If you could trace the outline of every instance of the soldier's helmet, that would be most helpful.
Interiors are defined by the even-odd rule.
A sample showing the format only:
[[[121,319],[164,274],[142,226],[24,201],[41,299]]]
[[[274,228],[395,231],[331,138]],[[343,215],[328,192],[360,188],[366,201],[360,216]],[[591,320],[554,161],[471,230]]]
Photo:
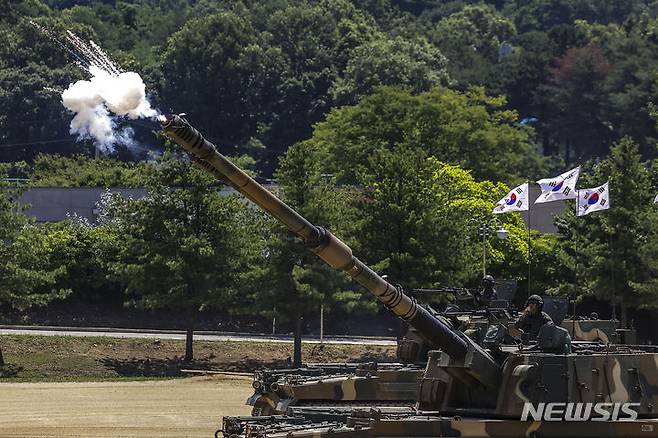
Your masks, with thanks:
[[[492,287],[495,285],[495,281],[492,275],[485,275],[482,280],[482,286],[486,288],[487,287]]]
[[[534,294],[527,298],[525,305],[527,307],[529,304],[534,303],[539,305],[541,311],[541,309],[543,309],[544,302],[541,296]]]

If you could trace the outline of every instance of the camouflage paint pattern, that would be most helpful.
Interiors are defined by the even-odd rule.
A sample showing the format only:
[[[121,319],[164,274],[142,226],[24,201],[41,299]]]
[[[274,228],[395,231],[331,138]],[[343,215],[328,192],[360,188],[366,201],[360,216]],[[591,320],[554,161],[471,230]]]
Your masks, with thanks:
[[[278,387],[276,392],[260,393],[254,394],[246,403],[254,406],[253,415],[266,415],[285,413],[288,407],[292,405],[317,405],[321,406],[334,405],[359,405],[380,406],[394,404],[400,406],[416,404],[417,396],[418,379],[423,376],[423,368],[415,367],[401,367],[396,370],[377,370],[362,376],[357,375],[335,376],[330,375],[317,377],[300,378],[294,375],[286,377]]]
[[[496,404],[496,414],[511,416],[520,416],[525,402],[537,403],[542,402],[608,402],[613,403],[636,402],[641,404],[638,412],[642,415],[658,417],[658,354],[654,353],[630,350],[617,352],[580,354],[554,355],[544,353],[532,354],[510,354],[503,373],[502,388]]]
[[[559,325],[568,330],[573,340],[597,342],[609,343],[632,344],[636,344],[636,333],[635,329],[622,329],[618,327],[619,322],[615,320],[587,319],[566,319]]]
[[[293,427],[287,423],[284,416],[276,427],[262,426],[242,429],[246,436],[251,438],[278,437],[317,437],[338,436],[348,438],[373,437],[426,437],[430,436],[481,437],[658,437],[658,354],[653,349],[641,350],[620,346],[608,351],[586,351],[568,354],[510,352],[503,368],[502,382],[493,403],[489,407],[486,400],[479,404],[459,405],[462,385],[443,371],[431,358],[440,358],[441,353],[431,353],[423,383],[432,378],[447,384],[431,410],[426,406],[414,413],[375,410],[365,411],[353,411],[344,422],[298,424]],[[525,402],[578,402],[639,403],[639,419],[634,421],[589,421],[579,422],[557,421],[519,421]]]
[[[394,371],[383,370],[362,376],[355,376],[308,380],[303,382],[291,383],[290,388],[292,397],[299,400],[310,399],[355,401],[358,400],[380,400],[387,401],[416,400],[417,393],[416,388],[418,380],[423,374],[424,370],[420,368],[402,368]]]
[[[573,340],[587,341],[609,343],[618,343],[617,328],[617,322],[612,320],[582,320],[566,319],[559,325],[568,330]]]
[[[347,369],[342,373],[332,373],[336,367],[328,368],[326,374],[305,375],[299,374],[300,370],[282,370],[274,371],[279,378],[266,384],[262,371],[256,374],[260,383],[252,396],[247,400],[247,404],[253,406],[252,415],[269,415],[285,413],[288,407],[294,405],[306,406],[311,405],[327,406],[331,405],[350,406],[378,406],[391,405],[408,406],[416,403],[417,395],[418,379],[423,376],[424,366],[397,364],[363,364],[365,365]]]
[[[253,406],[252,415],[265,415],[284,414],[289,406],[389,406],[393,405],[406,406],[414,404],[419,398],[419,388],[418,381],[422,376],[427,363],[428,342],[411,326],[403,339],[398,342],[398,358],[408,365],[398,364],[366,364],[354,367],[346,367],[343,372],[338,371],[335,366],[317,364],[306,370],[301,369],[262,371],[256,373],[255,380],[260,382],[254,394],[247,400],[247,404]],[[511,318],[506,312],[498,311],[496,313],[476,312],[461,314],[454,319],[460,331],[477,343],[481,344],[491,323],[508,324]],[[316,372],[323,366],[327,368],[326,373]],[[435,390],[425,386],[426,392]],[[278,378],[266,377],[267,373]],[[431,309],[427,310],[439,315]],[[306,375],[299,373],[313,373]]]
[[[423,415],[411,415],[407,414],[395,415],[380,415],[375,412],[368,418],[348,419],[348,426],[343,426],[336,423],[321,423],[302,425],[284,424],[277,430],[263,426],[259,427],[247,426],[241,434],[225,435],[226,437],[271,438],[325,438],[329,437],[346,438],[429,437],[458,437],[481,438],[491,437],[508,438],[531,438],[604,437],[613,438],[640,437],[653,438],[658,436],[658,420],[648,420],[605,422],[556,422],[520,421],[501,419],[483,419],[463,417],[442,417],[435,414]]]

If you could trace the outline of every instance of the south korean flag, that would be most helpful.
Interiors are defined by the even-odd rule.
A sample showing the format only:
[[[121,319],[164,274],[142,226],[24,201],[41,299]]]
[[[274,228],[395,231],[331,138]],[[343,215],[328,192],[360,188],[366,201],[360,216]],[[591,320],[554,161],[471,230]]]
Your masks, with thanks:
[[[602,210],[610,209],[610,200],[608,182],[595,188],[577,190],[576,212],[577,216],[583,216],[592,212]]]
[[[529,189],[529,183],[524,183],[511,190],[505,197],[501,199],[493,209],[493,213],[497,214],[515,211],[527,211],[529,207],[528,197]]]
[[[575,188],[580,172],[580,166],[553,178],[548,178],[537,181],[541,188],[542,193],[534,203],[542,203],[576,198]]]

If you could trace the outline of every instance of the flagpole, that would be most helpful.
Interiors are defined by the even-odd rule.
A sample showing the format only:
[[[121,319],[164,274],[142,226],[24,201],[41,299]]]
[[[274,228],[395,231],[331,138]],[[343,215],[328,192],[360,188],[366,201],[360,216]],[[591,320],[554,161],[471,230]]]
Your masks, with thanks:
[[[612,316],[611,318],[613,321],[616,320],[616,303],[615,288],[614,265],[614,254],[612,242],[612,234],[609,234],[609,244],[611,263],[612,261],[610,270],[611,274],[611,286],[612,294],[611,298],[612,304]]]
[[[614,260],[614,249],[612,241],[612,228],[609,233],[608,239],[610,252],[611,266],[610,270],[611,274],[611,279],[612,285],[611,283],[612,297],[612,319],[616,321],[616,295],[615,291]],[[608,194],[608,208],[610,208],[611,204],[609,191]],[[605,184],[609,184],[609,180]]]
[[[573,229],[574,251],[574,279],[573,302],[573,314],[572,318],[573,322],[573,333],[575,333],[576,305],[576,290],[578,282],[577,276],[578,274],[578,258],[577,231],[575,226]],[[579,207],[579,202],[580,196],[577,190],[576,193],[576,217],[578,217]]]
[[[528,265],[527,282],[528,296],[532,295],[531,294],[530,277],[531,279],[531,254],[532,256],[531,247],[530,231],[531,219],[531,208],[529,198],[530,200],[530,181],[528,178],[527,183],[528,191],[528,218],[527,227],[528,249]]]
[[[573,317],[574,331],[575,329],[576,307],[576,290],[578,282],[577,276],[578,274],[578,249],[576,233],[574,231],[574,258],[575,262],[574,279],[573,302]]]

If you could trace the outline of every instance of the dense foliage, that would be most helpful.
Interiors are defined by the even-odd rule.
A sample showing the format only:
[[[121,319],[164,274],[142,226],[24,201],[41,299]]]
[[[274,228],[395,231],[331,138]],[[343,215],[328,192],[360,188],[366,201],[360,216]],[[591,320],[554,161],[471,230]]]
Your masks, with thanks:
[[[150,121],[117,121],[134,129],[137,145],[117,144],[112,156],[93,159],[95,144],[77,141],[67,132],[71,116],[61,107],[60,92],[84,75],[65,51],[30,25],[31,18],[61,35],[67,29],[101,44],[124,69],[141,73],[154,106],[164,111],[186,112],[194,125],[228,155],[237,155],[259,175],[278,178],[281,195],[313,222],[327,225],[373,267],[409,287],[476,284],[483,244],[487,251],[492,274],[522,281],[522,294],[547,291],[582,298],[591,296],[627,307],[656,307],[658,245],[658,218],[651,202],[658,179],[656,113],[658,57],[658,3],[648,0],[529,0],[468,1],[324,0],[213,1],[163,0],[73,2],[66,0],[0,0],[0,161],[8,163],[1,175],[26,179],[29,186],[146,186],[150,195],[144,200],[108,200],[101,223],[34,224],[22,215],[10,190],[0,190],[0,304],[21,310],[57,299],[105,300],[153,309],[177,308],[193,327],[194,313],[203,308],[232,307],[231,311],[294,319],[323,305],[353,309],[374,308],[346,279],[327,268],[272,221],[233,196],[221,197],[215,183],[169,150]],[[500,218],[510,233],[508,241],[480,240],[477,229],[509,186],[587,161],[580,186],[597,185],[610,178],[613,210],[580,218],[566,211],[555,236],[530,235],[516,213]]]
[[[4,13],[0,20],[0,106],[6,110],[0,116],[0,160],[32,160],[37,152],[90,153],[94,145],[74,142],[67,134],[68,115],[63,111],[57,94],[71,82],[84,76],[69,55],[27,23],[32,18],[61,35],[66,28],[101,43],[124,68],[138,71],[145,79],[155,105],[163,110],[186,111],[198,126],[226,150],[248,151],[258,159],[260,170],[271,174],[279,157],[289,146],[312,135],[312,126],[337,106],[353,104],[380,85],[405,86],[415,94],[443,84],[463,90],[474,85],[484,86],[488,96],[506,96],[498,105],[517,112],[519,119],[534,127],[544,154],[572,162],[585,158],[604,158],[614,142],[628,135],[636,140],[645,159],[655,157],[656,128],[646,110],[655,97],[656,6],[648,0],[596,3],[580,0],[518,2],[514,0],[482,2],[422,2],[322,0],[293,0],[262,2],[155,0],[84,3],[60,1],[4,0]],[[135,149],[119,144],[115,153],[123,160],[139,157],[160,144],[146,124],[130,123],[143,147]],[[475,172],[482,163],[468,163]]]
[[[651,186],[651,175],[648,167],[641,160],[637,144],[626,137],[614,146],[609,157],[593,166],[591,175],[584,176],[584,182],[589,188],[599,185],[608,180],[610,184],[612,208],[604,214],[592,214],[579,218],[571,211],[565,212],[559,220],[558,248],[561,253],[557,266],[563,277],[552,287],[557,292],[579,298],[590,294],[619,305],[624,318],[628,308],[655,307],[658,296],[656,285],[656,260],[658,244],[658,235],[655,230],[658,222],[658,212],[652,202],[654,195],[645,188]]]
[[[243,201],[235,196],[222,196],[213,186],[215,181],[203,172],[193,168],[190,163],[166,153],[146,181],[148,197],[138,200],[117,198],[110,209],[111,223],[121,234],[122,238],[118,245],[117,257],[111,264],[111,270],[125,289],[128,304],[147,309],[170,309],[180,311],[180,318],[186,318],[190,338],[187,346],[186,359],[191,360],[193,356],[191,338],[196,313],[207,307],[216,308],[232,303],[237,292],[241,274],[247,270],[248,253],[256,244],[247,239],[250,230],[251,216]]]

